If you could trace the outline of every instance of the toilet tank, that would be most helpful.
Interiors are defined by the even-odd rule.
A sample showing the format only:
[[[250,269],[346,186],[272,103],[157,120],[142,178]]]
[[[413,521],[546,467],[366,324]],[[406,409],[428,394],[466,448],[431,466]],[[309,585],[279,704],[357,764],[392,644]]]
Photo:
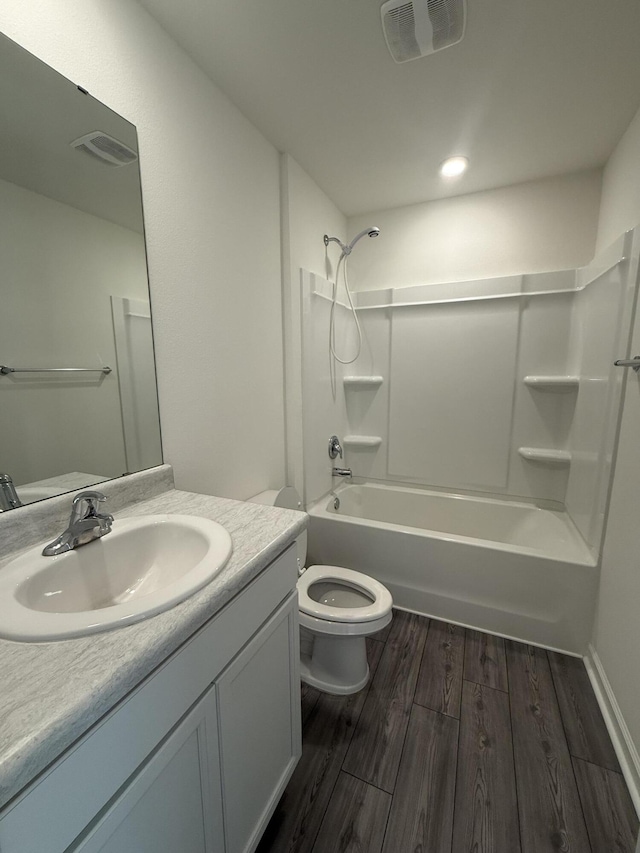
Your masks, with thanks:
[[[299,493],[294,487],[284,487],[278,490],[268,490],[260,493],[248,499],[248,502],[265,505],[301,511],[304,511]],[[303,569],[305,565],[307,553],[307,532],[305,529],[296,539],[298,566],[299,572]]]

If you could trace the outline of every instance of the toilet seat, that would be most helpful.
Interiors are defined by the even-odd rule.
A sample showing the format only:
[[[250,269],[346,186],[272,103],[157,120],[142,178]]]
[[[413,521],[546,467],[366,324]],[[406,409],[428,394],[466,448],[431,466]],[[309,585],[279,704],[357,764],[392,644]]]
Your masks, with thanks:
[[[380,583],[371,577],[347,568],[327,565],[315,565],[306,569],[298,581],[299,610],[316,626],[322,622],[337,623],[358,624],[376,622],[384,619],[387,623],[392,609],[392,598],[390,592]],[[348,587],[352,587],[356,592],[363,593],[372,603],[361,606],[342,607],[323,603],[312,598],[309,593],[311,586],[319,582],[332,582]]]
[[[332,565],[314,565],[305,570],[307,533],[303,530],[296,539],[299,569],[302,573],[297,583],[299,606],[298,610],[301,633],[300,677],[303,682],[325,693],[337,695],[350,695],[362,689],[369,680],[369,671],[366,638],[382,630],[391,622],[393,601],[390,592],[379,582],[360,572]],[[301,497],[291,488],[262,492],[250,500],[255,503],[292,509],[302,509]]]

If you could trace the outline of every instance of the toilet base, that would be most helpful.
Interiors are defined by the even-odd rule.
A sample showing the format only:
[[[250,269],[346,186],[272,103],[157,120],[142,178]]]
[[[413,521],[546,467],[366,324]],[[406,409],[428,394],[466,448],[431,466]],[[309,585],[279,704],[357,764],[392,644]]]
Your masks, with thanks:
[[[345,636],[321,635],[315,634],[312,654],[301,654],[301,680],[323,692],[338,695],[348,695],[357,692],[365,687],[369,679],[369,669],[366,652],[365,636]]]

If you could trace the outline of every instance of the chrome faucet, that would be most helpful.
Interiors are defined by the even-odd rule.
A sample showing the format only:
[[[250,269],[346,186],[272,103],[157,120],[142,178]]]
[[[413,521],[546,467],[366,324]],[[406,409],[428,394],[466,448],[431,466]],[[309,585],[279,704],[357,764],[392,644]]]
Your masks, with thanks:
[[[105,495],[97,491],[83,491],[74,497],[69,524],[66,530],[52,542],[44,548],[42,554],[46,556],[54,556],[77,548],[103,536],[110,532],[112,528],[113,516],[97,512],[98,504],[107,500]]]
[[[332,470],[332,476],[348,477],[352,477],[352,472],[351,468],[340,468],[334,467]]]
[[[0,473],[0,511],[6,511],[23,505],[17,493],[12,479],[10,475],[6,473]]]

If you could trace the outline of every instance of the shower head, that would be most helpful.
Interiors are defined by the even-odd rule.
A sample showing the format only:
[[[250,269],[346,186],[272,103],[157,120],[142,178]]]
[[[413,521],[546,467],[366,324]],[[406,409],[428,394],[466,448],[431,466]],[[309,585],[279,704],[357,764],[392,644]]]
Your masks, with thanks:
[[[352,249],[359,240],[366,235],[366,236],[371,237],[376,237],[380,234],[380,229],[375,226],[364,229],[356,235],[350,243],[348,248]]]
[[[325,234],[324,237],[324,242],[325,246],[328,246],[329,242],[336,242],[339,244],[344,255],[349,255],[357,242],[364,236],[375,237],[379,235],[380,230],[377,226],[373,226],[364,229],[356,235],[350,243],[346,245],[336,237],[330,237]]]

